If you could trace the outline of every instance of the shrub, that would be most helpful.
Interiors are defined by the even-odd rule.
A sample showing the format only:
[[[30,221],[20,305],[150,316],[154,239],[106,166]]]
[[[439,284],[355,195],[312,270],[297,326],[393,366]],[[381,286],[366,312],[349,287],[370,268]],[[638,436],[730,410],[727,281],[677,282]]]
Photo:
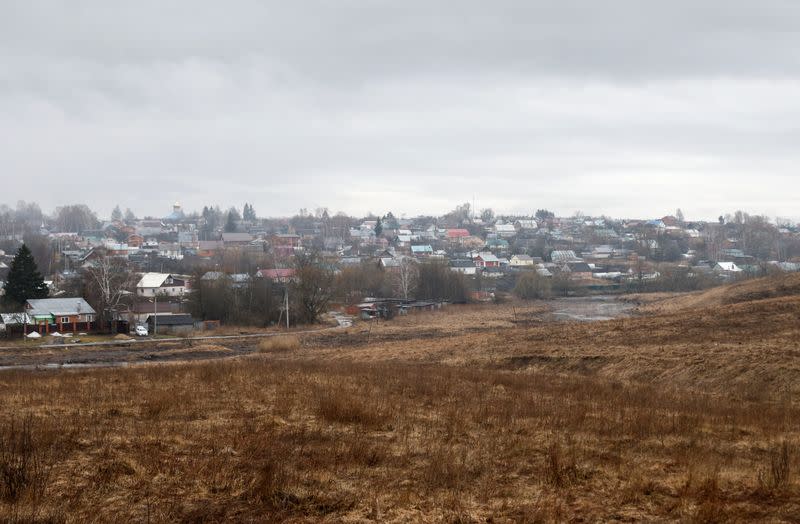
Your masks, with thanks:
[[[318,391],[317,415],[322,419],[328,422],[350,425],[358,425],[368,427],[379,427],[389,419],[389,413],[377,402],[373,399],[364,398],[363,394],[351,391],[345,388],[337,387]]]
[[[529,271],[519,277],[513,291],[516,296],[523,299],[539,299],[551,297],[551,284],[547,277],[543,277],[535,271]]]

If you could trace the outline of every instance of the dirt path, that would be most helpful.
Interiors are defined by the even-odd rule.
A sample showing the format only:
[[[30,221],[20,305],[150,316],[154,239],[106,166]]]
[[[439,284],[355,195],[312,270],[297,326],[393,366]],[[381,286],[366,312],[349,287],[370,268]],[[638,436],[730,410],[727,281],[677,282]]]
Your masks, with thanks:
[[[26,348],[14,347],[0,348],[0,370],[21,369],[46,369],[92,367],[115,367],[138,363],[154,362],[187,361],[220,358],[227,358],[249,354],[257,350],[259,339],[287,335],[285,332],[237,335],[224,335],[182,338],[148,339],[134,339],[122,341],[95,342],[71,344],[50,344]],[[287,334],[298,336],[319,333],[340,328],[336,326],[312,330],[294,331]]]

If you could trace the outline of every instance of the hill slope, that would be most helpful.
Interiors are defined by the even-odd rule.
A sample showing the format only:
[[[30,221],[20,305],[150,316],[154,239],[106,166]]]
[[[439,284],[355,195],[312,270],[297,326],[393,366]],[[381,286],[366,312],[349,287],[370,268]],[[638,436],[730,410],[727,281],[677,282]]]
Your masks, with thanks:
[[[674,295],[656,296],[654,301],[648,301],[646,296],[641,297],[648,302],[639,307],[639,311],[643,313],[656,313],[669,312],[688,309],[717,307],[745,302],[790,296],[800,296],[800,273],[790,273],[756,279],[746,280],[700,292]]]

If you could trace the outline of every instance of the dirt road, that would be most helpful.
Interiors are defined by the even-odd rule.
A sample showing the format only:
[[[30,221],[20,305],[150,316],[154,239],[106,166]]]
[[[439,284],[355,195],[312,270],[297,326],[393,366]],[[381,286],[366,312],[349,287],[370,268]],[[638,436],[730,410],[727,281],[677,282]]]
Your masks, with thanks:
[[[247,335],[141,340],[111,343],[92,343],[63,345],[51,344],[27,348],[0,348],[0,370],[27,369],[49,369],[95,367],[114,367],[156,362],[174,362],[239,357],[257,352],[260,339],[265,337],[278,336],[283,333],[263,333]],[[606,320],[628,315],[635,305],[620,301],[614,296],[592,296],[553,299],[542,303],[547,307],[540,308],[523,322],[528,325],[532,322],[538,324],[550,322],[585,322]],[[392,333],[391,339],[410,339],[439,336],[447,336],[447,332],[425,325],[435,319],[421,315],[414,320],[415,324],[407,326],[398,321],[386,323],[398,328],[402,333]],[[337,337],[332,333],[325,336],[326,343],[356,345],[360,342],[369,344],[369,337],[350,334]],[[324,331],[334,331],[349,327],[341,326],[294,332],[297,336],[320,335]],[[499,308],[486,310],[486,321],[495,311],[497,316],[509,313]],[[449,314],[460,314],[456,308],[471,306],[451,306]],[[469,331],[479,331],[484,328],[479,325]]]

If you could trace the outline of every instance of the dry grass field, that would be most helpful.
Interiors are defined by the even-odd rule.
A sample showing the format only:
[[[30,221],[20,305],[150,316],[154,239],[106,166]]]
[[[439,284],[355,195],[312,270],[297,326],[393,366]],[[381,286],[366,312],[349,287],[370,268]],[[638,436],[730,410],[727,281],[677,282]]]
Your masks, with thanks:
[[[751,301],[800,295],[800,272],[789,274],[779,274],[766,278],[746,280],[700,292],[679,294],[671,293],[657,293],[649,295],[632,295],[627,299],[641,302],[640,312],[645,313],[657,313],[723,306]]]
[[[590,323],[540,321],[545,304],[472,307],[328,333],[263,341],[250,355],[226,360],[56,372],[6,371],[0,373],[0,511],[3,521],[288,522],[544,522],[567,521],[797,522],[800,518],[800,320],[800,297],[781,296],[699,308],[671,308],[643,316]]]

